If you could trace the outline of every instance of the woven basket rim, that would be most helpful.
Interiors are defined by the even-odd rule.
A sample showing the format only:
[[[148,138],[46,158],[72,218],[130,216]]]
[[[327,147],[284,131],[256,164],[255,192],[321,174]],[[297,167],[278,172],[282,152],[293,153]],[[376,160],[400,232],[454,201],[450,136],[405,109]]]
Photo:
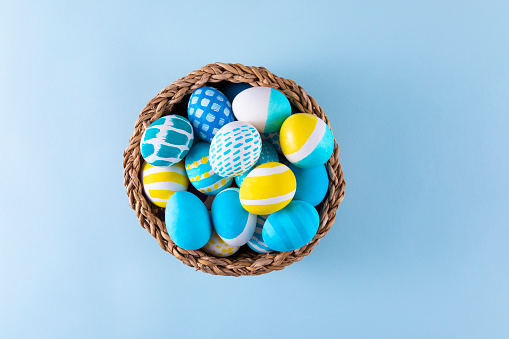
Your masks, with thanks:
[[[162,248],[189,266],[209,274],[229,276],[259,275],[282,269],[302,259],[312,252],[314,248],[329,231],[336,218],[336,212],[345,195],[345,181],[339,159],[339,148],[336,139],[333,154],[326,165],[329,178],[329,188],[325,200],[319,205],[320,225],[317,233],[309,243],[302,247],[293,251],[283,252],[259,253],[249,250],[241,251],[230,257],[217,259],[201,250],[189,251],[176,246],[167,233],[164,221],[164,209],[153,205],[145,196],[140,178],[141,166],[143,162],[139,145],[144,130],[154,121],[165,115],[172,114],[174,110],[182,109],[182,99],[191,94],[195,89],[223,81],[238,83],[244,82],[254,86],[266,86],[280,90],[299,111],[313,114],[321,118],[330,126],[329,120],[321,108],[309,94],[292,80],[279,77],[271,73],[263,67],[249,66],[238,64],[216,62],[205,66],[171,83],[150,100],[140,114],[135,124],[133,133],[124,152],[123,166],[124,170],[124,180],[130,205],[135,211],[141,226],[154,237]]]

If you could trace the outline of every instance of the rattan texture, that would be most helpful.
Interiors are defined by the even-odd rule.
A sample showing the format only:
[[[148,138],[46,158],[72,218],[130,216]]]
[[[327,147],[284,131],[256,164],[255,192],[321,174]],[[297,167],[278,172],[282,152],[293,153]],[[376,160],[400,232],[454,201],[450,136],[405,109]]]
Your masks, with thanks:
[[[210,274],[228,276],[259,275],[282,269],[306,257],[328,232],[336,219],[336,212],[345,194],[345,182],[339,159],[339,146],[335,143],[333,155],[326,164],[330,180],[328,193],[324,201],[317,207],[320,215],[320,225],[317,233],[308,244],[296,250],[287,252],[257,253],[244,246],[239,252],[228,258],[216,258],[200,250],[192,251],[185,250],[175,245],[167,233],[164,220],[164,209],[154,205],[144,196],[140,173],[143,161],[140,150],[140,140],[145,129],[154,121],[165,115],[176,114],[187,116],[187,99],[195,89],[205,86],[213,86],[219,82],[226,81],[237,83],[245,82],[253,86],[267,86],[280,90],[300,112],[310,113],[318,116],[330,126],[328,118],[313,98],[301,87],[291,80],[278,77],[262,67],[246,66],[238,64],[221,63],[217,62],[203,67],[172,83],[150,100],[140,114],[127,147],[124,152],[123,166],[124,170],[124,180],[130,205],[134,210],[142,227],[146,229],[157,241],[162,248],[189,266]]]

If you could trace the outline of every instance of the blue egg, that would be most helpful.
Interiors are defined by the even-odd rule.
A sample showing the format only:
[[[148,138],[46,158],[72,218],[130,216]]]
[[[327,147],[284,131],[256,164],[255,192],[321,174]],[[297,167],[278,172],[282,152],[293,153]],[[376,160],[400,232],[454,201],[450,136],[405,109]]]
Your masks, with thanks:
[[[318,230],[319,224],[319,215],[315,208],[309,203],[302,201],[294,200],[281,210],[270,214],[265,223],[262,232],[262,236],[263,240],[268,247],[276,251],[291,251],[299,248],[305,245],[312,240]]]
[[[236,184],[240,187],[242,183],[247,176],[253,169],[262,164],[270,162],[279,162],[279,158],[277,153],[273,146],[267,141],[262,141],[262,146],[260,156],[256,164],[251,167],[251,168],[235,178]]]
[[[221,92],[228,98],[230,102],[233,102],[234,98],[241,92],[244,90],[252,87],[250,84],[246,83],[235,83],[227,81],[223,83],[222,83],[220,87]]]
[[[300,168],[288,162],[288,166],[292,171],[296,177],[297,185],[296,192],[294,196],[295,200],[305,201],[316,207],[325,197],[327,193],[329,184],[329,179],[325,164],[318,167],[307,169]]]
[[[239,197],[239,188],[228,188],[218,194],[213,201],[211,210],[213,225],[218,235],[228,244],[234,246],[241,246],[247,243],[250,239],[255,231],[257,219],[255,215],[248,212],[241,205]]]
[[[212,226],[209,213],[203,202],[195,195],[187,191],[179,191],[170,196],[166,205],[165,216],[166,227],[169,235],[173,242],[178,246],[186,250],[196,250],[201,248],[206,245],[210,238],[212,233]]]
[[[262,234],[263,226],[268,216],[269,215],[264,216],[261,215],[257,216],[257,222],[254,234],[251,238],[247,243],[250,248],[256,252],[261,253],[268,253],[272,251],[264,242],[262,236]]]
[[[194,91],[191,96],[188,103],[188,116],[198,136],[204,141],[211,142],[214,136],[221,127],[234,120],[231,103],[223,93],[216,89],[211,87],[202,87]]]
[[[266,140],[272,144],[272,145],[278,153],[283,154],[280,143],[279,132],[280,131],[275,131],[277,132],[267,133],[261,133],[261,136],[262,140]]]

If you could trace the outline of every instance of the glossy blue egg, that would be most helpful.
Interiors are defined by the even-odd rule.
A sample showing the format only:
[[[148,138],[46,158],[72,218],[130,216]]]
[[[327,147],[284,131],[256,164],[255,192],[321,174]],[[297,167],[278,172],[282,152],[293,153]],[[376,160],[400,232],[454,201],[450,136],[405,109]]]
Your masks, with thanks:
[[[329,179],[325,165],[322,165],[318,167],[307,169],[300,168],[288,162],[288,166],[292,171],[296,177],[297,185],[296,192],[294,196],[294,200],[300,200],[308,202],[313,206],[317,206],[325,197],[327,193],[329,184]]]

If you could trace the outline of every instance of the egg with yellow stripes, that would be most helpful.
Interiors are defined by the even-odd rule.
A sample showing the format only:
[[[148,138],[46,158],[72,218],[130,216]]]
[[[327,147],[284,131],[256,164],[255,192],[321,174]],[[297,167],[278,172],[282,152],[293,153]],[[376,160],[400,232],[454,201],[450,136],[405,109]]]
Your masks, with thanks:
[[[334,147],[334,138],[331,130],[327,124],[321,119],[314,115],[306,113],[297,113],[286,119],[283,124],[280,131],[280,142],[282,151],[288,161],[301,168],[314,168],[326,163],[332,155]]]
[[[153,166],[145,162],[142,167],[142,181],[145,194],[149,200],[157,206],[165,208],[167,201],[174,192],[179,191],[183,191],[187,190],[189,182],[184,166],[184,162],[183,161],[171,166]]]
[[[231,185],[233,178],[227,178],[219,176],[212,168],[209,158],[210,143],[202,142],[194,145],[188,153],[185,159],[185,170],[191,183],[198,191],[207,195],[215,195],[227,188]]]
[[[266,215],[280,210],[290,203],[296,191],[296,179],[294,174],[286,165],[276,162],[270,162],[258,166],[250,172],[244,180],[240,189],[240,200],[243,207],[249,212],[258,215]]]
[[[220,238],[214,229],[210,238],[206,245],[202,249],[207,253],[216,257],[227,257],[232,255],[239,250],[240,246],[234,246],[230,245],[225,242]]]

